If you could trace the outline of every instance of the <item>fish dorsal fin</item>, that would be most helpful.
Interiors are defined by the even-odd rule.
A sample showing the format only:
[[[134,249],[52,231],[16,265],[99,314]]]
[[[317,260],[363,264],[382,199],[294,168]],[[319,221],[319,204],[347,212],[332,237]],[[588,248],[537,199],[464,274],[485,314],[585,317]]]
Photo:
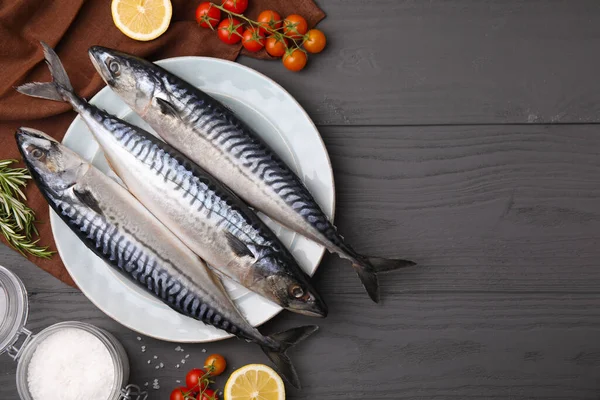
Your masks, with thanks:
[[[88,189],[84,188],[79,188],[75,186],[73,189],[73,192],[77,199],[100,215],[103,215],[103,211],[100,207],[98,202],[92,193]]]
[[[164,99],[160,98],[156,98],[156,101],[159,107],[161,112],[166,115],[170,115],[175,117],[180,118],[179,112],[178,112],[172,104],[168,101]]]
[[[253,252],[247,247],[248,246],[230,232],[226,232],[226,237],[229,244],[236,255],[240,257],[248,256],[250,257],[254,257]]]

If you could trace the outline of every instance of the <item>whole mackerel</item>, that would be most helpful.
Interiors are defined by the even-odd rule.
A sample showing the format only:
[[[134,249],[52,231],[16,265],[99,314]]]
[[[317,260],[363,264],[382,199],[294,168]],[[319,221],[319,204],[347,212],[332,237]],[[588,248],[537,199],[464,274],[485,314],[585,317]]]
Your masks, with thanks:
[[[103,150],[112,168],[123,181],[131,193],[194,252],[210,265],[247,288],[294,312],[321,317],[327,315],[327,307],[291,254],[272,231],[231,191],[171,146],[144,130],[119,119],[87,102],[75,94],[64,69],[56,53],[49,46],[43,45],[46,58],[54,80],[47,83],[29,83],[18,88],[19,92],[32,96],[70,103],[88,126]]]
[[[286,350],[318,329],[316,326],[304,326],[269,336],[264,336],[247,322],[227,295],[221,283],[198,257],[182,243],[125,189],[84,160],[77,154],[40,131],[28,128],[20,128],[16,134],[16,141],[26,165],[39,189],[51,207],[87,247],[108,264],[176,311],[244,339],[258,344],[281,372],[294,386],[299,387],[299,380],[288,356]]]
[[[252,206],[293,230],[321,244],[329,250],[350,261],[373,301],[379,302],[379,289],[377,272],[415,265],[412,261],[386,259],[362,256],[347,245],[299,178],[258,136],[231,111],[214,98],[154,64],[134,56],[96,45],[88,51],[97,70],[107,84],[165,140],[179,150],[230,188]]]

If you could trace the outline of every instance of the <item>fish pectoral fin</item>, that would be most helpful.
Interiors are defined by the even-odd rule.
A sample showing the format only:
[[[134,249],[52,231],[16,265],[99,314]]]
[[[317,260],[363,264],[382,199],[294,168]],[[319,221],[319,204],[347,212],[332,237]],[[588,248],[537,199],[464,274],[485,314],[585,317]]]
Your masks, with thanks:
[[[156,101],[159,107],[161,112],[166,115],[170,115],[175,117],[180,118],[180,117],[179,113],[171,103],[161,98],[156,98]]]
[[[77,199],[100,215],[104,215],[103,214],[102,210],[97,200],[94,196],[88,189],[84,188],[78,188],[76,185],[73,189],[73,192]]]
[[[249,249],[247,245],[230,232],[226,232],[226,238],[229,244],[236,255],[240,257],[248,256],[254,258],[254,253]]]

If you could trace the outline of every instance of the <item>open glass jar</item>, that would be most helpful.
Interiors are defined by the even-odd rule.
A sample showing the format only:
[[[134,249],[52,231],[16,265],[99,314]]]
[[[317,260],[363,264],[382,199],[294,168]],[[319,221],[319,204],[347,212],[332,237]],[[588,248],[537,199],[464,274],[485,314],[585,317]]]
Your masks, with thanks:
[[[102,343],[110,355],[114,369],[114,381],[111,386],[110,395],[107,399],[97,399],[100,400],[143,400],[147,398],[147,393],[142,391],[135,385],[126,385],[129,378],[129,359],[122,345],[113,335],[102,329],[90,324],[74,321],[61,322],[47,327],[38,334],[34,334],[25,327],[28,315],[28,300],[26,290],[21,280],[14,274],[0,265],[0,354],[6,353],[17,362],[16,383],[19,395],[22,400],[35,400],[29,390],[27,377],[29,364],[38,346],[52,335],[63,330],[79,329],[92,335]]]

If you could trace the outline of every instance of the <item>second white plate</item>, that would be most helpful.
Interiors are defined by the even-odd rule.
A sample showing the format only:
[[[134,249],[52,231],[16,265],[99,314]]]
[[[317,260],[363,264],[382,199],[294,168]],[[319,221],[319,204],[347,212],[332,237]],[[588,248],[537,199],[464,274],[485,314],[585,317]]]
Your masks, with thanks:
[[[267,142],[302,179],[326,214],[333,220],[335,204],[333,175],[328,155],[317,129],[307,114],[289,93],[269,78],[251,69],[236,63],[213,58],[199,57],[181,57],[156,62],[161,66],[215,97],[233,110]],[[145,335],[159,339],[177,342],[207,342],[228,338],[229,334],[177,313],[120,275],[91,252],[51,209],[50,216],[53,232],[59,253],[67,269],[81,290],[95,305],[112,318],[131,329]],[[322,247],[261,215],[295,257],[303,269],[312,277],[325,251]],[[225,285],[231,297],[250,322],[256,326],[266,322],[281,311],[280,307],[230,281],[226,281]],[[63,143],[109,175],[116,178],[108,166],[101,150],[79,115],[66,132]],[[119,117],[155,133],[106,86],[90,102]]]

